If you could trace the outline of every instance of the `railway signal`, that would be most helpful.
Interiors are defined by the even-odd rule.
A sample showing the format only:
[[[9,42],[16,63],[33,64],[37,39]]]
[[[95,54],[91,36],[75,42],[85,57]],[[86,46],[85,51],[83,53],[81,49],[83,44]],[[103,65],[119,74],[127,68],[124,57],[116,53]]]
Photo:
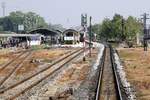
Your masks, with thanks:
[[[81,26],[84,26],[82,27],[87,26],[87,14],[81,14]]]
[[[87,14],[81,14],[81,25],[83,28],[84,33],[83,31],[84,35],[83,36],[83,42],[84,52],[83,61],[85,61],[86,60],[85,55],[86,48],[85,45],[85,41],[87,30]]]

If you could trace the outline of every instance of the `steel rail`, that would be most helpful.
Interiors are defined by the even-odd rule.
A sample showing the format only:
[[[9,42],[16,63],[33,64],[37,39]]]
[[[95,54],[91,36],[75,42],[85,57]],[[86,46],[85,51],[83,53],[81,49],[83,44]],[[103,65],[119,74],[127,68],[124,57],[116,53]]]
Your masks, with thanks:
[[[23,57],[23,59],[17,63],[13,69],[0,81],[0,86],[13,74],[20,64],[22,64],[22,63],[31,53],[31,51],[27,52],[26,53],[28,54],[24,56],[26,57]],[[14,64],[12,63],[16,61],[17,60],[14,61],[10,64],[8,66],[12,64]],[[25,54],[24,52],[20,57]]]
[[[120,81],[117,75],[115,62],[113,52],[114,54],[113,49],[110,44],[109,46],[108,44],[108,46],[110,50],[109,54],[110,52],[110,59],[112,67],[112,69],[114,76],[115,87],[117,92],[117,98],[116,96],[117,100],[124,100],[123,97],[121,90],[121,85],[119,81]],[[96,92],[95,96],[95,100],[100,100],[100,96],[101,94],[100,93],[102,86],[101,87],[103,76],[104,72],[103,74],[104,66],[106,52],[106,48],[105,47],[103,54],[103,56],[102,56],[100,65],[98,79]]]
[[[81,48],[77,50],[72,52],[65,56],[59,59],[51,64],[47,67],[41,70],[36,73],[35,73],[28,77],[10,86],[0,90],[0,94],[1,94],[9,90],[10,89],[11,89],[19,85],[20,84],[21,84],[34,77],[37,75],[38,75],[43,72],[47,70],[61,61],[67,58],[73,54],[83,49]]]
[[[7,99],[10,100],[14,100],[15,99],[26,92],[34,87],[44,80],[48,77],[53,74],[59,70],[64,66],[74,59],[82,53],[84,52],[82,49],[76,52],[74,52],[75,55],[74,56],[70,58],[61,65],[59,67],[53,71],[49,73],[47,73],[49,74],[45,76],[32,84],[31,85],[24,89],[20,92],[9,98]],[[67,59],[69,57],[68,55]],[[65,60],[64,58],[63,61]],[[71,56],[71,55],[70,54],[70,56]]]

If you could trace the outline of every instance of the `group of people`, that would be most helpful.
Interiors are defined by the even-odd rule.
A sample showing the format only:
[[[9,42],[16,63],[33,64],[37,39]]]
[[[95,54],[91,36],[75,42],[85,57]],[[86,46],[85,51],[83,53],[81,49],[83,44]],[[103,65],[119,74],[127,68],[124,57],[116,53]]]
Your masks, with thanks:
[[[23,46],[23,43],[24,41],[20,39],[16,38],[8,38],[5,40],[0,40],[0,47],[5,48],[14,47],[18,47]],[[24,45],[25,45],[25,44],[24,43]]]

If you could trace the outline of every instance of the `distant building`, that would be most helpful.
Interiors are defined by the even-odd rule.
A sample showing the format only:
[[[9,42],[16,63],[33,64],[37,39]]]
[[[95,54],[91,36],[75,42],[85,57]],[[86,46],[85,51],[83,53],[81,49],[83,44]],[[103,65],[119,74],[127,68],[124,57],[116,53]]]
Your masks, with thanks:
[[[80,33],[77,31],[73,29],[68,29],[63,32],[64,42],[66,44],[74,44],[79,43],[80,39]]]
[[[54,30],[50,29],[52,30],[48,29],[35,29],[37,30],[33,30],[28,33],[31,34],[38,34],[36,33],[43,35],[44,36],[43,40],[45,41],[43,42],[50,45],[55,44],[59,44],[61,40],[61,38],[62,32],[58,30]]]

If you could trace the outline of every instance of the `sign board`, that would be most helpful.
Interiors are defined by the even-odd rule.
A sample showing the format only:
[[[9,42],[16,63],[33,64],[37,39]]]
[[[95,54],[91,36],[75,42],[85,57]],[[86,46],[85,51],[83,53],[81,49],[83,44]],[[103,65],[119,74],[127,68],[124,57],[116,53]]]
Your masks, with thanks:
[[[64,40],[74,40],[74,38],[72,37],[64,37]]]
[[[23,31],[24,29],[24,25],[18,25],[18,29],[19,31]]]

